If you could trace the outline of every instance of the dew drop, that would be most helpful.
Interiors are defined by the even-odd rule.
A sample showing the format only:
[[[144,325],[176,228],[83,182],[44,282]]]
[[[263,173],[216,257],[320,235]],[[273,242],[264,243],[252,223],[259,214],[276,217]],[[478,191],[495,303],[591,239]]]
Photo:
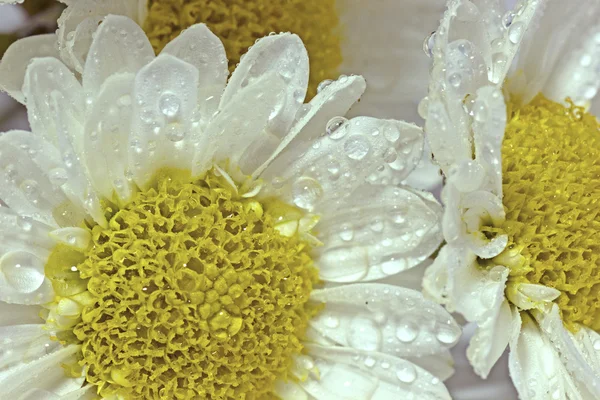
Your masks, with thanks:
[[[344,241],[350,241],[353,239],[354,235],[354,231],[351,225],[349,224],[343,224],[341,227],[339,234],[340,238]]]
[[[396,160],[398,156],[397,151],[393,148],[388,148],[384,154],[383,156],[383,160],[387,163],[392,163]]]
[[[32,220],[30,217],[24,216],[18,216],[16,221],[18,226],[24,231],[26,232],[30,232],[31,231],[33,227]]]
[[[382,333],[379,327],[377,327],[374,321],[368,318],[362,317],[354,317],[350,323],[347,333],[347,338],[349,346],[359,350],[372,351],[380,350],[382,339]]]
[[[182,141],[185,137],[186,136],[186,132],[184,128],[179,124],[170,124],[165,128],[166,132],[165,134],[167,138],[168,139],[173,142],[178,142]]]
[[[502,19],[502,23],[505,28],[509,28],[512,24],[515,17],[515,13],[512,11],[507,11],[509,12],[505,13]]]
[[[451,344],[455,342],[458,338],[461,333],[456,330],[452,328],[454,327],[447,325],[439,325],[436,330],[436,338],[440,343],[447,344]]]
[[[348,120],[343,117],[334,117],[327,123],[326,128],[326,132],[327,136],[334,140],[338,140],[342,138],[346,135],[348,129],[347,124]]]
[[[323,190],[318,181],[308,177],[301,177],[295,181],[292,187],[292,194],[294,203],[299,207],[306,209],[310,211],[321,198],[323,194]]]
[[[436,33],[437,32],[433,31],[424,39],[423,44],[423,50],[428,57],[430,57],[433,55],[433,51],[435,43],[435,37]]]
[[[405,365],[405,366],[399,369],[396,373],[397,378],[402,382],[405,383],[411,383],[415,381],[417,374],[416,375],[416,370],[412,365],[408,364]]]
[[[400,133],[401,133],[397,126],[394,124],[388,124],[390,125],[386,126],[383,132],[385,138],[391,143],[396,143],[400,137]]]
[[[397,327],[396,332],[396,336],[401,342],[405,343],[409,343],[415,340],[418,335],[419,331],[419,326],[413,321],[405,319],[400,322]]]
[[[520,22],[516,22],[510,26],[508,33],[508,37],[511,43],[516,44],[518,44],[521,39],[523,34],[525,30],[525,28],[524,24]]]
[[[375,359],[371,357],[367,357],[364,362],[365,366],[369,368],[371,368],[376,364],[376,360]]]
[[[347,156],[351,159],[359,161],[363,159],[367,155],[370,150],[370,145],[368,140],[361,135],[354,135],[349,137],[344,144],[344,150]]]
[[[339,327],[340,323],[339,319],[335,316],[331,315],[327,315],[329,316],[325,317],[324,324],[329,328],[335,328]]]
[[[337,160],[333,159],[332,159],[328,161],[327,166],[327,170],[331,179],[333,180],[337,180],[340,176],[340,168],[341,170],[340,164]]]
[[[457,8],[457,20],[467,22],[474,21],[478,18],[479,14],[479,10],[476,5],[475,5],[470,1],[466,0]]]
[[[5,254],[0,261],[0,270],[4,275],[8,284],[14,288],[18,293],[31,293],[35,291],[41,286],[45,279],[44,272],[44,263],[32,254],[20,251]]]
[[[427,116],[428,111],[429,99],[426,95],[419,103],[418,106],[418,113],[421,118],[426,119],[428,115]]]
[[[596,339],[593,343],[593,346],[595,350],[600,351],[600,339]]]
[[[317,87],[317,93],[319,93],[330,85],[333,81],[329,79],[326,79],[319,83]]]
[[[172,93],[163,93],[159,100],[159,108],[163,115],[169,118],[173,118],[178,115],[181,107],[181,103],[179,97]]]

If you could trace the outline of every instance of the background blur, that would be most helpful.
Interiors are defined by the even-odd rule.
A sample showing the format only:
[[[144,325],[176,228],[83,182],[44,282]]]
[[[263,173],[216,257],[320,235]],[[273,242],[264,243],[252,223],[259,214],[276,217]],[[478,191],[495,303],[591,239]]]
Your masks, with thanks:
[[[464,328],[463,340],[453,349],[456,371],[455,375],[446,382],[455,400],[479,400],[491,398],[498,400],[517,400],[518,398],[508,376],[507,360],[506,353],[492,371],[487,381],[483,381],[473,373],[465,355],[468,342],[474,331],[474,326],[469,325]],[[26,0],[26,7],[14,5],[0,5],[0,56],[10,43],[20,37],[47,32],[53,32],[56,28],[56,22],[63,6],[53,1],[43,0]],[[0,93],[0,132],[16,129],[28,130],[27,116],[24,108],[4,93]],[[426,94],[426,81],[420,89],[421,97],[415,100],[415,104]],[[423,27],[423,39],[431,30],[435,27]],[[515,0],[506,0],[510,3]],[[445,0],[439,0],[441,4]]]

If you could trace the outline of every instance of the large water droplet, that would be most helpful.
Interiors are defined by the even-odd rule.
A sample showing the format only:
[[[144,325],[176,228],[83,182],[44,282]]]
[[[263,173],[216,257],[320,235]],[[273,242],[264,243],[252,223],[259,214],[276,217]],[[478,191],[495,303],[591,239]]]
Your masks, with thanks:
[[[176,123],[168,125],[165,129],[165,134],[167,138],[168,139],[173,142],[179,142],[183,140],[186,136],[187,132],[181,124],[177,124]]]
[[[349,137],[344,144],[344,149],[347,155],[350,159],[357,160],[361,160],[367,155],[370,150],[370,146],[369,142],[366,138],[361,135],[354,135]]]
[[[439,342],[445,344],[452,344],[459,338],[460,332],[450,325],[438,325],[436,329],[436,337]]]
[[[515,17],[515,13],[513,11],[509,11],[505,13],[502,19],[503,26],[506,28],[509,28],[512,24]]]
[[[326,133],[331,139],[338,140],[342,138],[346,135],[348,129],[347,124],[348,120],[343,117],[334,117],[327,123],[326,128]]]
[[[310,211],[321,198],[323,194],[323,190],[319,182],[314,179],[307,177],[301,177],[294,182],[292,189],[293,202],[299,207],[306,209]]]
[[[339,235],[342,240],[346,241],[350,241],[353,239],[354,235],[354,231],[351,225],[349,224],[343,224],[340,228],[340,230]]]
[[[326,79],[319,83],[318,87],[317,88],[317,93],[319,93],[330,85],[333,81],[329,79]]]
[[[356,349],[368,351],[376,351],[381,347],[382,333],[380,329],[373,320],[363,317],[354,317],[350,323],[347,334],[348,345]]]
[[[457,19],[464,22],[475,21],[479,15],[479,11],[478,7],[471,2],[466,0],[457,8]]]
[[[14,288],[17,292],[24,293],[31,293],[37,290],[43,283],[45,278],[44,273],[44,262],[33,255],[22,251],[18,251],[7,253],[0,261],[0,269],[6,278],[7,283]]]
[[[520,22],[516,22],[510,26],[508,33],[508,37],[511,43],[516,44],[518,44],[522,37],[525,30],[525,26],[524,24]]]
[[[33,226],[32,218],[27,216],[23,216],[19,215],[16,220],[17,224],[23,231],[28,232],[32,230]]]
[[[419,325],[415,322],[408,319],[404,319],[398,323],[396,331],[396,336],[401,342],[405,343],[409,343],[415,340],[419,333]]]
[[[416,369],[412,365],[407,363],[397,371],[396,375],[399,380],[404,383],[410,383],[414,382],[417,376],[417,374]]]
[[[381,269],[384,274],[389,275],[394,275],[405,270],[408,265],[404,258],[391,258],[381,264]]]
[[[433,31],[424,39],[423,44],[423,50],[427,56],[431,57],[433,55],[433,51],[435,43],[435,37],[436,33],[437,32]]]
[[[178,96],[172,93],[163,93],[159,100],[159,107],[162,114],[168,118],[173,118],[178,115],[181,107],[181,102]]]
[[[339,179],[340,175],[340,171],[341,167],[339,162],[336,159],[332,159],[328,161],[327,166],[327,170],[331,179],[331,180],[335,180]]]

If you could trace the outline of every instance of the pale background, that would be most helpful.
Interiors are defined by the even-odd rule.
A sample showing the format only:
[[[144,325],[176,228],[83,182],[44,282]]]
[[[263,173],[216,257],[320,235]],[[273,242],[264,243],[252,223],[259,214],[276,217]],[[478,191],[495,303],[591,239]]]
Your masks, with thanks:
[[[463,340],[454,348],[453,354],[455,358],[456,374],[446,382],[455,400],[481,400],[485,399],[504,400],[517,400],[518,398],[512,386],[508,374],[506,353],[492,371],[487,381],[483,381],[473,373],[466,359],[465,353],[468,342],[474,330],[474,326],[465,326]],[[28,129],[27,117],[23,108],[13,101],[5,93],[0,93],[0,133],[12,129]],[[11,32],[28,24],[25,14],[15,6],[5,5],[0,7],[0,34]]]

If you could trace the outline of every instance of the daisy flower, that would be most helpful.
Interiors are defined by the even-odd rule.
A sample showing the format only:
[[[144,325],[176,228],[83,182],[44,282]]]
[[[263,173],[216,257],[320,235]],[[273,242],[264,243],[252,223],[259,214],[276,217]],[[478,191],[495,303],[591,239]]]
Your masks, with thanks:
[[[303,104],[308,84],[309,58],[300,37],[289,33],[269,35],[252,46],[229,79],[225,48],[204,24],[193,25],[167,44],[157,57],[143,30],[128,17],[111,15],[99,20],[86,20],[71,30],[90,33],[74,43],[73,49],[82,62],[79,70],[70,70],[51,40],[34,55],[23,41],[13,44],[0,64],[0,84],[26,105],[32,132],[12,131],[0,135],[0,197],[8,206],[0,208],[0,386],[3,398],[86,398],[98,395],[106,399],[211,398],[215,399],[268,398],[301,399],[450,399],[442,381],[453,372],[448,352],[461,330],[441,306],[417,292],[420,264],[441,244],[441,207],[430,194],[392,183],[392,175],[401,180],[417,165],[424,144],[421,128],[409,123],[365,117],[342,118],[366,88],[361,76],[343,76],[321,89],[309,103]]]
[[[600,84],[600,2],[522,1],[506,12],[497,1],[449,1],[448,8],[436,33],[426,42],[433,59],[429,95],[421,107],[431,148],[447,179],[443,194],[444,207],[443,230],[446,243],[426,275],[425,289],[440,302],[479,325],[466,353],[477,374],[485,378],[506,347],[510,344],[509,369],[521,399],[600,399],[600,274],[598,214],[600,145],[598,120],[586,111]]]

